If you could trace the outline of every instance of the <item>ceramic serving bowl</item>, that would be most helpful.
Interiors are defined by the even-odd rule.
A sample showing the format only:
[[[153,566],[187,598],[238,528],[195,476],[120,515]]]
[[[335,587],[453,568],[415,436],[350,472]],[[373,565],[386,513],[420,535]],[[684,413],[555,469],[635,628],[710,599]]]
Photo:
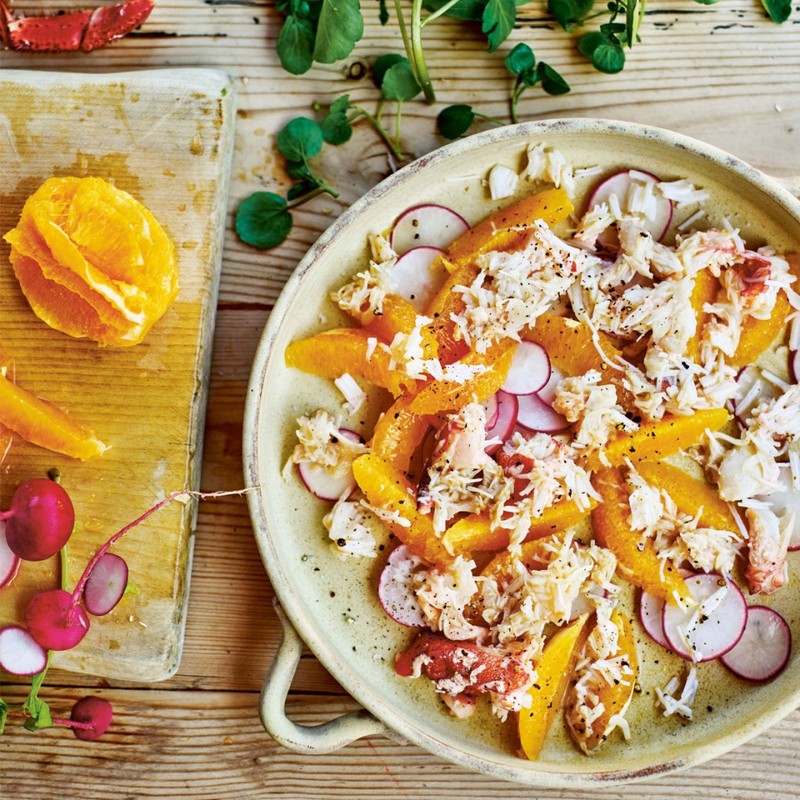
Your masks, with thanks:
[[[469,720],[457,720],[448,713],[427,680],[399,679],[393,669],[395,654],[407,646],[414,633],[388,619],[377,601],[376,582],[385,557],[341,559],[331,551],[321,519],[331,506],[309,495],[296,476],[285,479],[281,472],[292,451],[297,417],[320,408],[341,415],[342,399],[332,383],[285,367],[283,353],[290,341],[348,323],[327,296],[368,264],[367,233],[385,231],[402,210],[425,201],[451,206],[473,223],[501,204],[491,202],[483,180],[498,162],[520,171],[528,144],[542,142],[561,151],[575,168],[600,166],[603,174],[630,167],[654,173],[664,180],[687,178],[710,193],[708,226],[728,220],[753,248],[769,242],[782,252],[800,251],[800,203],[780,185],[730,155],[686,137],[655,128],[598,120],[574,119],[504,127],[452,143],[415,162],[382,182],[345,212],[310,249],[285,287],[265,330],[253,366],[244,423],[244,466],[251,514],[258,547],[281,606],[285,641],[266,681],[262,701],[262,717],[267,730],[284,745],[307,752],[329,751],[358,737],[379,732],[407,740],[466,767],[506,779],[543,787],[604,785],[638,779],[696,764],[728,751],[782,718],[800,703],[800,648],[796,643],[787,669],[776,679],[762,687],[744,683],[715,662],[699,665],[700,683],[693,722],[663,717],[655,702],[655,687],[665,685],[672,675],[686,675],[687,663],[651,643],[635,621],[641,666],[640,687],[627,714],[633,736],[628,744],[615,734],[593,758],[586,757],[574,747],[557,719],[538,762],[519,759],[514,722],[500,723],[483,703]],[[312,730],[293,724],[282,707],[300,652],[301,640],[364,709]],[[790,555],[790,586],[763,601],[781,611],[800,642],[800,553]],[[366,411],[345,422],[368,438],[378,414],[389,405],[388,395],[373,391]],[[597,175],[578,181],[578,199],[597,181]],[[633,615],[634,594],[628,590],[622,601]],[[520,187],[520,195],[532,191],[529,183]]]

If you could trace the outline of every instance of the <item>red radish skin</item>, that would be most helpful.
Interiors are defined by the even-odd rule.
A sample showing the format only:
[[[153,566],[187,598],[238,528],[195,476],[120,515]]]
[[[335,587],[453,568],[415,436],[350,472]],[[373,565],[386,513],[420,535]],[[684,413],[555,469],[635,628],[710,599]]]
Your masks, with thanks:
[[[442,284],[447,273],[443,265],[437,261],[444,252],[440,247],[421,246],[410,249],[399,258],[389,272],[389,280],[395,292],[410,302],[421,314],[426,310]]]
[[[494,424],[486,429],[486,440],[495,440],[494,444],[487,445],[485,451],[489,456],[497,452],[513,433],[516,425],[519,406],[518,397],[499,391],[495,394],[498,410]]]
[[[646,592],[641,592],[639,600],[639,615],[642,626],[647,634],[658,644],[667,649],[671,649],[664,634],[663,625],[663,614],[664,600]]]
[[[74,508],[66,491],[57,482],[47,479],[31,479],[18,486],[13,496],[9,510],[0,515],[6,522],[6,537],[9,548],[22,559],[28,561],[42,561],[55,555],[69,541],[74,525]]]
[[[555,399],[557,386],[566,376],[551,364],[550,367],[551,373],[547,383],[540,389],[536,393],[540,400],[551,406]]]
[[[113,708],[109,702],[96,696],[87,696],[76,702],[72,709],[70,721],[79,723],[81,726],[73,726],[73,733],[79,740],[92,741],[98,739],[108,730],[113,719]],[[84,727],[89,724],[90,728]]]
[[[754,682],[765,682],[773,679],[783,671],[788,662],[791,651],[792,638],[790,629],[784,618],[776,611],[764,606],[753,606],[748,609],[747,623],[739,641],[732,649],[721,657],[721,662],[732,672],[739,677]]]
[[[412,553],[405,545],[400,545],[392,551],[380,576],[378,586],[378,595],[382,606],[387,615],[400,624],[407,627],[427,627],[426,621],[414,592],[413,577],[414,572],[424,565],[423,561]]]
[[[795,383],[800,383],[800,350],[792,350],[789,354],[789,370],[792,382]]]
[[[522,341],[516,347],[506,380],[501,388],[506,393],[516,395],[528,395],[538,392],[546,386],[550,378],[551,372],[550,360],[544,348],[535,342]]]
[[[449,208],[436,204],[425,204],[410,208],[401,214],[395,222],[390,235],[390,243],[395,252],[401,255],[414,247],[427,246],[445,249],[460,235],[469,229],[469,224],[461,215]]]
[[[325,468],[311,462],[299,462],[297,466],[298,472],[305,487],[313,494],[320,499],[328,501],[338,501],[343,494],[349,495],[355,489],[356,483],[351,470],[343,475],[335,475]],[[339,433],[342,437],[363,443],[363,439],[356,432],[346,428],[340,428]]]
[[[19,571],[21,560],[9,547],[6,539],[5,528],[5,521],[0,520],[0,589],[9,584],[13,581]]]
[[[36,593],[25,609],[25,624],[34,639],[44,648],[59,651],[71,649],[81,642],[90,628],[89,618],[81,605],[77,603],[72,593],[59,589]]]
[[[43,671],[47,664],[47,652],[23,627],[12,625],[0,629],[0,667],[10,673],[19,676],[28,676],[37,674]]]
[[[113,553],[105,553],[98,561],[88,578],[84,588],[83,597],[86,611],[95,616],[102,616],[108,614],[118,604],[125,592],[128,582],[128,566],[123,558]]]
[[[640,184],[644,179],[649,179],[656,184],[660,179],[654,175],[637,170],[628,170],[616,173],[601,181],[589,198],[588,209],[607,201],[612,194],[617,194],[624,212],[629,188],[634,182],[631,172],[637,177]],[[661,240],[668,230],[672,220],[673,210],[672,202],[656,191],[656,213],[654,219],[644,218],[642,225],[657,240]],[[611,228],[601,235],[600,240],[603,244],[612,244],[609,240],[617,238],[605,236],[611,232]]]
[[[747,621],[747,605],[741,590],[731,581],[714,574],[695,573],[685,577],[686,584],[693,599],[698,603],[703,602],[723,586],[727,586],[728,592],[719,604],[703,616],[693,629],[688,628],[690,620],[697,614],[697,607],[684,611],[676,605],[665,603],[662,614],[662,620],[664,635],[670,649],[685,659],[697,663],[715,659],[723,655],[735,646],[741,637]]]
[[[569,427],[569,422],[549,405],[543,401],[535,394],[518,396],[518,409],[517,424],[530,431],[552,433],[562,431]]]

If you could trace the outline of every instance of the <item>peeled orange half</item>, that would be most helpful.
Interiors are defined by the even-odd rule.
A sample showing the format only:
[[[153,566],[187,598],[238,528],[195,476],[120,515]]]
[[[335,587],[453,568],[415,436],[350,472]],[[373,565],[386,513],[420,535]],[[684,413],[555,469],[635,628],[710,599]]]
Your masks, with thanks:
[[[35,313],[51,327],[75,337],[87,337],[107,346],[130,346],[141,342],[154,323],[165,313],[178,291],[178,272],[173,244],[151,212],[131,195],[100,178],[57,177],[49,179],[25,202],[18,225],[3,237],[11,246],[10,259],[21,288]]]

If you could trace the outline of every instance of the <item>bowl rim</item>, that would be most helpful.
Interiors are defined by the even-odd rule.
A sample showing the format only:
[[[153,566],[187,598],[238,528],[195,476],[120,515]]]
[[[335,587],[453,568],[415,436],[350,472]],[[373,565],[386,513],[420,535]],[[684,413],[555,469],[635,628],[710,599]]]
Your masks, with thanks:
[[[361,680],[350,667],[331,651],[300,603],[284,569],[270,532],[258,475],[259,447],[258,432],[264,379],[275,352],[273,346],[303,280],[334,239],[361,214],[362,210],[425,168],[464,153],[508,141],[545,139],[551,132],[616,134],[657,142],[712,161],[762,191],[800,223],[800,201],[774,179],[726,151],[689,136],[656,126],[592,117],[574,117],[526,122],[482,132],[451,142],[419,158],[378,183],[342,213],[309,248],[286,283],[271,312],[256,351],[248,384],[243,421],[243,464],[248,507],[258,550],[275,592],[288,618],[312,653],[352,697],[388,727],[429,752],[477,772],[538,788],[594,788],[645,780],[704,763],[753,738],[788,715],[800,702],[800,681],[793,692],[757,721],[740,723],[723,736],[695,748],[687,755],[642,767],[595,771],[536,769],[536,762],[521,760],[518,768],[455,748],[413,723]]]

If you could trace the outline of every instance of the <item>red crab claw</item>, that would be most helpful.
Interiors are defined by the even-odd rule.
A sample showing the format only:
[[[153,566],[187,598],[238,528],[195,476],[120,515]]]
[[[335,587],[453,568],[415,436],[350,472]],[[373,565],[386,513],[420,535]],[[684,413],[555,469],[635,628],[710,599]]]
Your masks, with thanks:
[[[131,0],[115,5],[96,8],[91,10],[37,17],[14,16],[4,1],[0,0],[0,35],[5,46],[10,49],[43,52],[83,51],[88,52],[126,35],[143,23],[154,8],[154,0]]]

